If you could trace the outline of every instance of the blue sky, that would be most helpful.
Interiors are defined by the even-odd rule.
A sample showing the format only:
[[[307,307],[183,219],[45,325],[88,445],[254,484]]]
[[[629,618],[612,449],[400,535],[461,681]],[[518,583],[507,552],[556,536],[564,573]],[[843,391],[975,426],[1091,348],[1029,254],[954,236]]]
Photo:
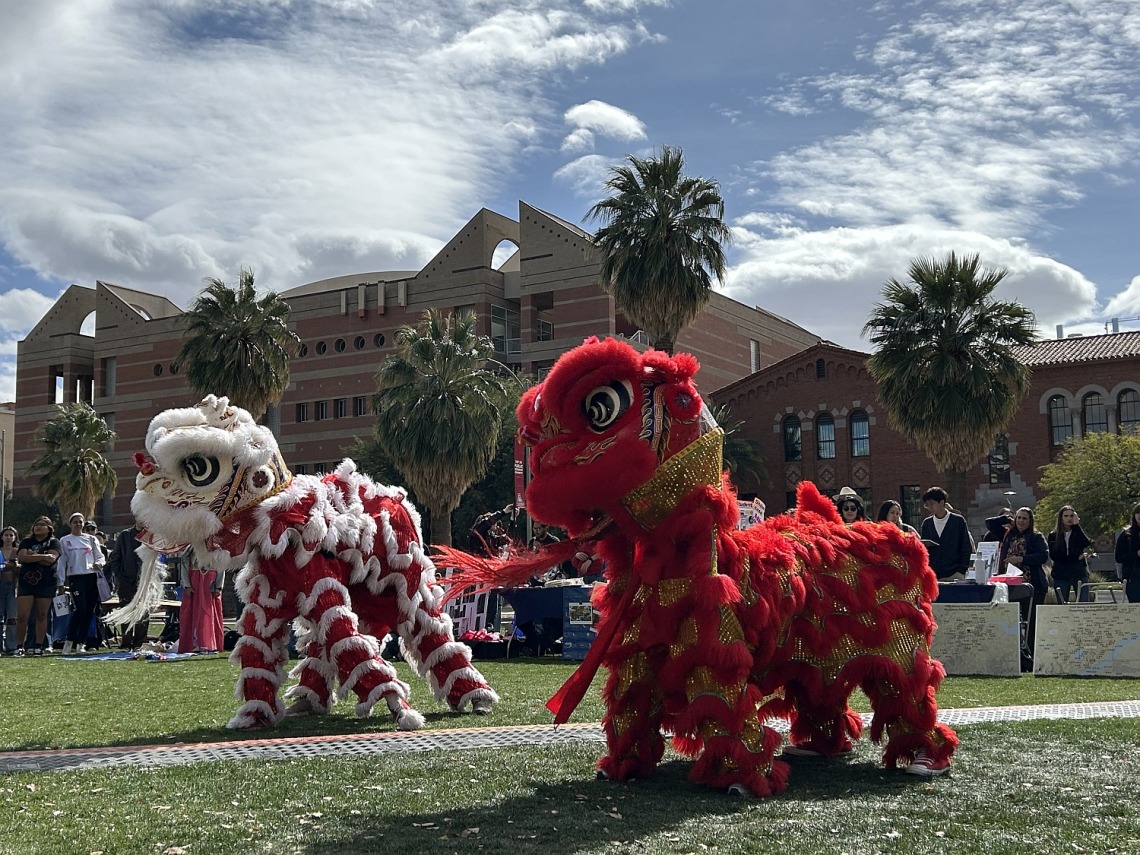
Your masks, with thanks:
[[[15,346],[68,284],[102,280],[165,294],[185,307],[208,275],[233,281],[241,264],[253,266],[259,285],[279,290],[336,274],[417,267],[482,206],[516,217],[520,198],[576,223],[601,195],[608,166],[667,144],[684,148],[690,172],[719,180],[735,235],[725,289],[733,298],[767,307],[842,345],[866,348],[859,331],[887,277],[905,275],[910,258],[958,250],[1011,270],[1001,293],[1034,309],[1042,331],[1101,332],[1108,317],[1140,317],[1140,4],[1130,0],[958,0],[915,2],[724,0],[181,0],[0,0],[0,401],[13,398]]]

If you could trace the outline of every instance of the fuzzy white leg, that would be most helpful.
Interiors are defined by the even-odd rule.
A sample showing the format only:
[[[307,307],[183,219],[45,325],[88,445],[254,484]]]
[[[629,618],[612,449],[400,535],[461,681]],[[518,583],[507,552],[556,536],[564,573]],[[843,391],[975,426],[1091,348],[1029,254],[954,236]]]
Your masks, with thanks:
[[[280,708],[276,709],[267,702],[258,700],[251,700],[241,705],[234,717],[225,725],[229,729],[244,729],[267,724],[275,724],[280,721],[284,713]]]

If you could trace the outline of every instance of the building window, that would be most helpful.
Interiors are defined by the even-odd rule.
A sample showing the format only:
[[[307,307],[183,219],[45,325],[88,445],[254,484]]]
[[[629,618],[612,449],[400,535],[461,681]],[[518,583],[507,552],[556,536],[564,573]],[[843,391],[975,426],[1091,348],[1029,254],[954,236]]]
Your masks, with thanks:
[[[153,367],[153,373],[155,377],[161,377],[164,372],[164,366],[161,364],[155,364]]]
[[[110,397],[116,395],[117,375],[117,357],[108,357],[103,359],[104,396]]]
[[[346,341],[342,338],[338,338],[334,344],[334,348],[336,352],[341,353],[345,351],[346,347]]]
[[[802,460],[801,432],[801,423],[799,418],[793,415],[789,415],[784,419],[783,426],[784,458],[785,462],[793,462]]]
[[[355,396],[353,404],[353,415],[359,417],[367,414],[367,396]]]
[[[1008,436],[999,433],[995,437],[995,443],[988,456],[989,482],[991,486],[1011,484],[1009,457]]]
[[[821,413],[816,420],[815,425],[817,444],[817,458],[822,459],[834,459],[836,455],[834,417],[829,413]]]
[[[749,347],[750,351],[749,362],[750,370],[753,374],[760,369],[760,343],[756,340],[749,340]]]
[[[315,421],[321,421],[327,419],[328,415],[328,401],[319,401],[315,403]]]
[[[308,348],[307,344],[302,343],[298,351],[298,356],[302,358],[308,356]]]
[[[293,469],[294,475],[308,475],[308,466],[305,464],[297,464]]]
[[[1107,410],[1104,405],[1102,396],[1098,393],[1090,393],[1085,395],[1082,401],[1082,418],[1085,435],[1096,432],[1108,432]]]
[[[856,410],[849,416],[849,423],[851,442],[851,457],[861,457],[870,455],[869,431],[869,419],[867,413],[861,410]]]
[[[354,340],[354,349],[358,351],[363,349],[366,345],[366,341],[364,336],[356,336]]]
[[[307,402],[305,403],[298,403],[296,406],[296,416],[295,421],[299,423],[308,421],[309,417],[309,406]]]
[[[1122,433],[1129,431],[1136,431],[1140,426],[1140,393],[1135,390],[1126,390],[1121,392],[1117,399],[1118,409],[1118,430]]]
[[[381,333],[377,333],[373,339],[374,346],[378,348],[383,347],[385,343],[385,336]]]
[[[327,345],[325,341],[318,341],[316,347],[316,351],[318,355],[324,355],[327,351]]]
[[[334,418],[339,419],[346,417],[347,413],[347,398],[334,399]]]
[[[539,319],[537,325],[537,341],[552,341],[554,337],[552,322],[545,320]]]
[[[521,338],[520,315],[518,308],[498,306],[491,306],[491,337],[495,352],[500,353],[521,353]]]
[[[921,495],[924,489],[919,485],[900,485],[899,502],[902,507],[903,521],[916,527],[922,522],[922,508]]]
[[[177,375],[179,371],[179,363],[175,362],[171,362],[169,366],[169,373],[172,375]]]
[[[822,358],[816,359],[816,375],[817,379],[826,379],[826,361]]]
[[[1056,395],[1049,399],[1047,406],[1048,411],[1052,446],[1062,446],[1072,437],[1072,423],[1064,396]]]

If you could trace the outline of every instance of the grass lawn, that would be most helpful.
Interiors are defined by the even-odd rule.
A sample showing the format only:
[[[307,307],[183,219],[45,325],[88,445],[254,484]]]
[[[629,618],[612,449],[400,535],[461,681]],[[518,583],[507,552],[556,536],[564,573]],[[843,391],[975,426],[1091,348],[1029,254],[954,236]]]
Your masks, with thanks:
[[[74,853],[383,852],[416,853],[769,852],[1140,852],[1140,721],[1123,719],[987,724],[959,728],[962,741],[951,777],[929,782],[880,768],[878,748],[863,741],[850,762],[797,761],[786,793],[767,800],[741,800],[688,783],[689,763],[668,754],[656,777],[628,784],[593,781],[597,744],[281,761],[256,760],[154,768],[112,768],[60,773],[20,773],[0,778],[0,853]],[[221,656],[160,663],[4,659],[0,664],[0,750],[208,741],[251,736],[223,729],[237,705],[232,696],[235,669]],[[487,719],[453,715],[429,699],[425,685],[399,666],[431,728],[550,723],[543,704],[574,666],[555,660],[478,663],[504,700]],[[938,699],[946,707],[1140,699],[1140,681],[1022,677],[1018,679],[946,679]],[[391,730],[387,715],[357,721],[344,702],[332,716],[290,720],[258,737]],[[600,718],[600,700],[591,692],[572,720],[591,721]]]

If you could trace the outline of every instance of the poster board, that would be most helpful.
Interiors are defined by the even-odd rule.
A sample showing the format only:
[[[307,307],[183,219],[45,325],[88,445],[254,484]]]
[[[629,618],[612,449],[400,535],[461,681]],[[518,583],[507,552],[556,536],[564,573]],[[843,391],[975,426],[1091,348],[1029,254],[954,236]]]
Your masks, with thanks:
[[[981,603],[935,603],[931,605],[937,626],[931,652],[942,663],[948,675],[1021,676],[1019,608],[1016,603],[985,604]]]
[[[1140,604],[1120,603],[1084,603],[1064,605],[1038,606],[1036,614],[1037,627],[1035,635],[1034,674],[1044,676],[1081,676],[1140,677]]]

